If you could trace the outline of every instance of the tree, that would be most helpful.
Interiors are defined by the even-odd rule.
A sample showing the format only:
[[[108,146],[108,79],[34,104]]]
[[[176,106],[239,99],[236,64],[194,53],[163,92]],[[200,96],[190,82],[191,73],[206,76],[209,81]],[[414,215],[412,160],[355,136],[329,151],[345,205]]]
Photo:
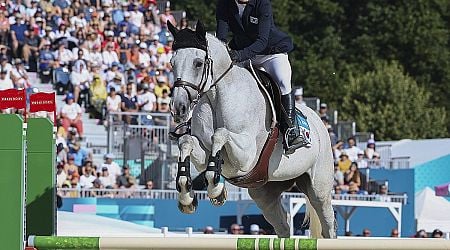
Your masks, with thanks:
[[[405,74],[403,68],[396,62],[388,63],[384,61],[380,61],[375,64],[374,70],[362,75],[350,76],[349,84],[345,88],[346,94],[343,98],[342,104],[342,108],[345,114],[350,118],[354,118],[360,131],[373,131],[378,140],[397,140],[406,138],[417,139],[441,137],[446,136],[446,114],[445,109],[441,107],[437,108],[430,105],[430,92],[419,86],[413,78]]]

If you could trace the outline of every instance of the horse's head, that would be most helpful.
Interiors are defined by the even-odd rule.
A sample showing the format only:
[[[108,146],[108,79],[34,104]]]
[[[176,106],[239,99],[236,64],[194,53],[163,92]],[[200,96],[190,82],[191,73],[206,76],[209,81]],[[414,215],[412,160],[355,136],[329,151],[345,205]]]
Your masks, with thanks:
[[[171,112],[176,122],[186,121],[189,117],[190,111],[197,102],[201,95],[209,90],[214,82],[214,77],[213,72],[221,61],[214,61],[214,65],[210,54],[209,41],[207,37],[206,31],[202,23],[198,20],[195,31],[187,28],[180,30],[175,27],[168,21],[167,25],[174,38],[174,42],[172,46],[174,54],[171,60],[175,80],[174,89],[171,105]],[[231,61],[226,53],[224,53],[229,62]],[[224,52],[226,52],[225,46],[222,45]],[[216,39],[218,43],[220,45],[220,40]],[[214,53],[221,53],[218,50]],[[215,46],[215,41],[211,44]]]

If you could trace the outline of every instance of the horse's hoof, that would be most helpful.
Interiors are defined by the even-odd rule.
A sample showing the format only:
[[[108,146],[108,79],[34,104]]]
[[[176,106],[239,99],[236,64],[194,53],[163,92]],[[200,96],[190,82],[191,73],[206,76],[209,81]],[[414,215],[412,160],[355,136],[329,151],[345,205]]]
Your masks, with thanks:
[[[198,201],[196,195],[194,195],[192,203],[189,205],[185,205],[181,204],[178,200],[178,208],[182,213],[189,214],[193,214],[195,212],[198,205]]]
[[[227,191],[225,187],[226,186],[224,186],[220,195],[215,198],[210,198],[212,205],[217,206],[221,206],[225,204],[227,197]]]

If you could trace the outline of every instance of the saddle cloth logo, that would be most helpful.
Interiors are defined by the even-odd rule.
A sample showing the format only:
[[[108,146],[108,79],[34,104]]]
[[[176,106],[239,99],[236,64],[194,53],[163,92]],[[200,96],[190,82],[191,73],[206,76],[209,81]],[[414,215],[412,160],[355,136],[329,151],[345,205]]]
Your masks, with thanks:
[[[258,18],[250,16],[249,19],[250,17],[250,23],[254,24],[258,24],[259,21]]]

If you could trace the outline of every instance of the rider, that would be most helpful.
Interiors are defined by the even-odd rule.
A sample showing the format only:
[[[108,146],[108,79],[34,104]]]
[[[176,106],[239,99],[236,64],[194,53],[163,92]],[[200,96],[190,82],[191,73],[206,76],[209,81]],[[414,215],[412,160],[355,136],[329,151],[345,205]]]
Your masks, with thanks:
[[[274,23],[270,0],[219,0],[217,5],[216,14],[217,27],[216,34],[217,38],[226,43],[228,32],[231,30],[233,37],[229,44],[230,48],[230,56],[233,62],[242,62],[250,59],[253,65],[264,68],[267,73],[269,73],[278,84],[282,93],[281,100],[282,104],[287,114],[289,127],[285,132],[285,145],[286,153],[292,153],[298,148],[304,146],[310,146],[310,142],[306,138],[305,133],[299,128],[295,114],[295,100],[291,92],[291,77],[292,73],[287,53],[293,50],[293,43],[291,38],[276,27]]]

